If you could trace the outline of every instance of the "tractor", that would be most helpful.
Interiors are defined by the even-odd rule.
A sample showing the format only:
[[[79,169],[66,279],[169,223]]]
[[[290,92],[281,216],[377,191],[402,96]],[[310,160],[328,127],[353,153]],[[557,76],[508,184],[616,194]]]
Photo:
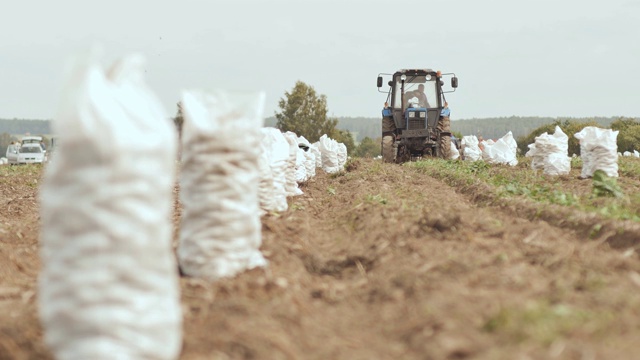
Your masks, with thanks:
[[[444,94],[455,91],[458,86],[458,80],[454,73],[443,74],[439,71],[428,69],[402,69],[393,74],[379,73],[377,80],[378,92],[387,93],[387,98],[382,111],[382,153],[383,161],[388,162],[402,163],[427,157],[449,158],[451,151],[451,143],[450,120],[447,111],[442,112],[446,101]],[[443,91],[444,77],[450,77],[451,90]],[[385,91],[381,89],[383,85],[383,76],[392,78],[388,83],[389,89]]]

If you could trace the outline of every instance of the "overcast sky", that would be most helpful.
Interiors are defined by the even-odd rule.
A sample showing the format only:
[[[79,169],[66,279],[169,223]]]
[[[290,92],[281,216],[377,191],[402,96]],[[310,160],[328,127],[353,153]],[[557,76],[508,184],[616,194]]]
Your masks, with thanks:
[[[170,114],[174,114],[181,89],[216,88],[266,92],[265,116],[273,116],[279,99],[300,79],[327,96],[330,115],[378,117],[386,96],[376,90],[377,73],[391,73],[402,68],[429,68],[457,74],[460,84],[457,92],[447,95],[454,119],[506,116],[550,116],[557,117],[621,116],[640,117],[640,0],[545,0],[527,1],[505,0],[406,0],[402,1],[356,0],[275,0],[253,1],[190,0],[174,1],[152,0],[121,0],[99,1],[76,0],[36,1],[30,0],[4,1],[0,25],[0,118],[50,119],[55,117],[65,65],[70,57],[96,44],[103,45],[105,67],[121,56],[137,51],[147,57],[147,80]]]

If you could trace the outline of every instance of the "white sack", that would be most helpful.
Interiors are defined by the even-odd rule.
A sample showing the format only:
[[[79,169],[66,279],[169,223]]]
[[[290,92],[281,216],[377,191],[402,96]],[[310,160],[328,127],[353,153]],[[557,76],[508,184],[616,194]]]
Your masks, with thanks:
[[[261,213],[267,212],[270,208],[276,205],[272,204],[274,184],[274,178],[269,159],[269,146],[266,132],[262,131],[265,128],[260,128],[260,153],[258,161],[259,185],[258,194]]]
[[[315,176],[316,158],[315,153],[312,148],[312,144],[303,136],[298,136],[298,143],[299,147],[303,147],[307,149],[305,150],[303,149],[305,158],[304,163],[306,176],[304,181],[307,181]]]
[[[563,132],[559,126],[556,126],[554,134],[550,135],[545,132],[535,138],[534,144],[528,145],[529,150],[524,156],[531,157],[532,161],[531,165],[532,169],[543,169],[545,174],[550,175],[567,175],[570,171],[571,163],[571,159],[567,156],[568,152],[568,136]]]
[[[303,136],[299,136],[297,140],[298,146],[303,152],[298,154],[302,154],[302,163],[304,167],[304,177],[301,181],[297,181],[300,183],[304,182],[311,178],[311,175],[309,167],[307,163],[308,161],[307,150],[308,152],[311,145],[309,141]],[[313,170],[315,176],[315,167]],[[314,160],[315,162],[315,157]]]
[[[316,144],[311,144],[304,136],[298,137],[298,142],[299,146],[306,147],[305,154],[306,181],[316,176],[316,167],[321,167],[321,154]]]
[[[640,153],[636,150],[633,151],[633,156],[637,158],[640,157]]]
[[[450,159],[455,160],[459,158],[460,156],[459,152],[454,143],[455,142],[450,142],[451,146],[450,147]]]
[[[566,155],[562,153],[551,153],[545,158],[544,167],[544,174],[551,175],[565,175],[569,174],[571,167],[571,163],[570,158]]]
[[[233,276],[245,270],[268,265],[259,249],[261,242],[261,228],[258,193],[259,184],[258,161],[260,154],[260,129],[263,124],[264,93],[244,94],[219,91],[208,93],[194,91],[183,93],[182,101],[184,114],[181,180],[181,198],[184,209],[180,231],[180,241],[177,253],[181,268],[186,275],[212,280]]]
[[[614,131],[610,129],[605,129],[589,126],[584,128],[573,136],[580,140],[581,157],[583,161],[583,165],[581,175],[583,177],[592,177],[596,170],[602,170],[610,177],[618,177],[618,170],[617,139],[618,131]]]
[[[299,136],[297,139],[298,144],[299,146],[303,146],[308,148],[312,145],[311,144],[304,136]]]
[[[345,144],[343,143],[338,143],[337,146],[337,153],[336,153],[338,160],[338,165],[341,170],[343,169],[346,163],[347,159],[347,148]]]
[[[315,156],[316,162],[316,168],[321,168],[322,166],[322,154],[320,150],[320,143],[319,141],[310,145],[310,150]]]
[[[307,179],[306,158],[304,149],[298,147],[297,150],[296,162],[295,173],[296,183],[304,183]]]
[[[506,135],[499,139],[497,143],[505,142],[506,148],[503,154],[504,158],[502,162],[511,166],[515,166],[518,164],[517,157],[517,143],[510,130]],[[502,146],[502,144],[499,145]]]
[[[259,130],[263,133],[262,143],[270,169],[271,178],[265,177],[260,180],[261,185],[260,194],[260,206],[265,211],[286,211],[288,207],[287,201],[286,182],[286,168],[289,157],[289,144],[279,129],[268,127],[264,127]]]
[[[287,192],[287,196],[296,196],[304,194],[298,187],[298,183],[296,177],[296,170],[299,166],[298,165],[298,152],[299,148],[298,145],[297,136],[294,132],[288,131],[284,135],[289,145],[289,156],[286,169],[285,168],[286,183],[285,187]]]
[[[316,157],[314,153],[310,149],[304,153],[306,158],[305,163],[307,179],[308,180],[316,176]]]
[[[531,169],[536,170],[544,169],[544,161],[548,153],[542,153],[537,147],[535,142],[528,145],[529,149],[525,155],[527,157],[532,157],[531,164]],[[543,135],[549,135],[544,133]]]
[[[335,173],[340,171],[340,167],[338,158],[337,154],[338,150],[337,142],[335,140],[328,138],[326,134],[323,134],[319,140],[319,148],[321,153],[322,163],[322,167],[324,171],[330,174]]]
[[[476,161],[481,159],[481,152],[479,148],[479,143],[477,137],[474,135],[469,135],[467,136],[463,136],[462,140],[463,154],[465,158],[465,161]]]
[[[491,140],[488,141],[484,140],[480,142],[479,147],[481,150],[481,156],[483,161],[490,163],[497,163],[499,162],[493,160],[496,155],[492,147],[495,143]]]
[[[55,160],[45,168],[44,180],[40,190],[40,253],[42,265],[38,283],[38,311],[44,332],[44,340],[56,359],[177,359],[181,348],[182,325],[177,266],[172,248],[172,225],[170,220],[173,212],[174,163],[177,149],[175,130],[161,104],[144,82],[144,60],[139,56],[128,57],[116,63],[107,74],[92,56],[76,58],[62,96],[59,113],[53,122],[54,133],[61,134]]]
[[[518,163],[516,155],[517,151],[517,144],[510,130],[506,135],[496,141],[490,140],[482,142],[483,146],[482,155],[483,160],[491,164],[507,164],[514,167]]]

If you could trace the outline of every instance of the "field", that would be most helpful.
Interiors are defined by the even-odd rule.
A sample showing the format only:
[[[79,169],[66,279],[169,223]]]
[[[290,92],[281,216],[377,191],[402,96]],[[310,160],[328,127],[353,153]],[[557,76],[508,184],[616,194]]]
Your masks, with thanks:
[[[640,336],[640,265],[637,246],[640,242],[640,159],[621,157],[618,181],[580,179],[580,159],[575,159],[569,176],[549,177],[530,169],[525,158],[515,167],[436,160],[397,165],[364,159],[349,160],[346,171],[335,175],[322,173],[301,187],[305,194],[289,200],[288,212],[263,216],[263,251],[271,266],[215,283],[182,277],[181,284],[184,319],[184,345],[180,359],[637,359],[637,340]],[[50,359],[37,317],[38,235],[38,187],[42,178],[42,166],[0,166],[0,359]],[[181,208],[177,199],[174,220],[177,232]]]

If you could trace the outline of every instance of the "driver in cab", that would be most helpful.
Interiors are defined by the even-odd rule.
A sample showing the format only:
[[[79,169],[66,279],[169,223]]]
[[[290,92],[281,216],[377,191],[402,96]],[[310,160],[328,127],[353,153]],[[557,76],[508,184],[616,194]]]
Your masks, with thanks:
[[[409,102],[410,99],[414,98],[414,97],[418,99],[418,107],[425,108],[430,108],[424,89],[425,88],[424,84],[420,84],[416,90],[412,90],[405,92],[406,105],[406,109],[407,108],[411,106]]]

